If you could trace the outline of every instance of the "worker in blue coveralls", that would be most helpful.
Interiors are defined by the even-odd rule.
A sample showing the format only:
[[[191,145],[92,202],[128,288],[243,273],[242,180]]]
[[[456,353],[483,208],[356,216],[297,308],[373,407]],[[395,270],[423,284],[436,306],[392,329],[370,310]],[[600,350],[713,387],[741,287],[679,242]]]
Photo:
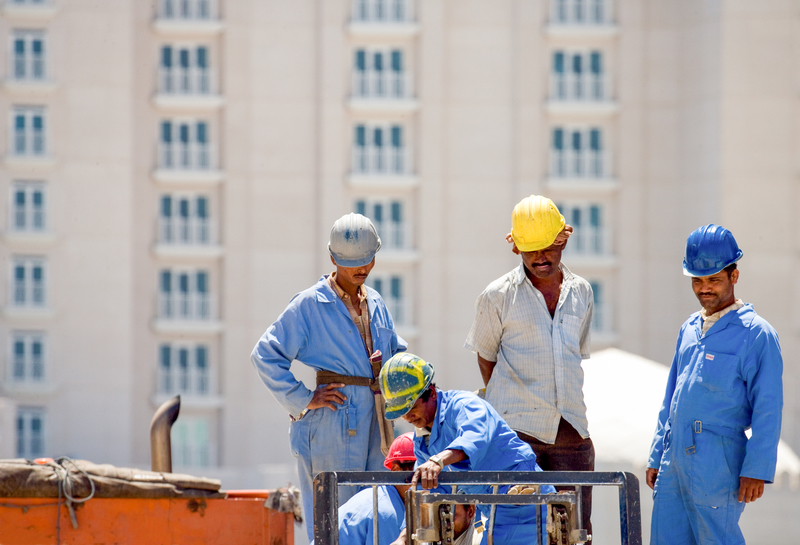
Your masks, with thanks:
[[[374,544],[373,527],[373,492],[370,487],[359,492],[338,509],[339,545],[370,545]],[[411,485],[385,485],[377,487],[378,495],[378,529],[379,545],[388,545],[395,541],[406,526],[404,496]],[[389,471],[402,471],[409,472],[413,470],[416,462],[413,433],[409,432],[398,436],[392,444],[384,464]],[[455,507],[453,525],[455,541],[453,545],[472,545],[473,531],[472,523],[476,510],[474,505],[459,505]]]
[[[745,304],[733,294],[739,275],[736,263],[743,255],[730,231],[711,223],[696,230],[688,237],[683,264],[684,274],[691,277],[692,288],[703,308],[684,323],[680,331],[646,471],[646,483],[655,490],[650,544],[745,544],[738,522],[745,505],[762,497],[765,482],[771,484],[775,473],[782,412],[782,357],[777,334],[767,321],[757,315],[751,304]],[[753,431],[749,440],[744,433],[749,427]]]
[[[405,341],[396,334],[392,318],[380,294],[364,284],[375,263],[375,255],[382,245],[376,230],[370,219],[358,214],[348,214],[336,221],[332,227],[328,248],[336,270],[329,275],[325,275],[313,286],[295,295],[285,310],[266,331],[253,349],[251,359],[260,377],[271,393],[290,415],[290,443],[292,452],[297,459],[301,493],[309,540],[313,539],[313,476],[322,471],[382,471],[384,458],[394,437],[393,424],[383,417],[383,401],[376,381],[383,359],[406,349]],[[312,392],[289,370],[294,359],[316,370],[317,387]],[[352,487],[340,487],[339,499],[342,504],[359,490]]]
[[[438,486],[438,475],[448,465],[452,471],[541,471],[532,448],[519,439],[517,435],[488,403],[471,392],[453,390],[445,391],[436,388],[433,382],[434,369],[431,364],[410,353],[393,356],[381,370],[379,379],[386,406],[386,418],[392,419],[402,418],[415,427],[415,452],[418,466],[412,480],[412,485],[419,483],[427,490]],[[494,543],[507,545],[531,543],[531,535],[535,536],[537,505],[499,505],[496,509],[494,524]],[[471,493],[491,493],[491,486],[460,487]],[[542,487],[542,493],[552,493],[556,489],[549,485]],[[488,532],[484,532],[482,544],[487,542]],[[499,493],[506,493],[509,487],[502,486]],[[489,510],[482,507],[485,516]]]

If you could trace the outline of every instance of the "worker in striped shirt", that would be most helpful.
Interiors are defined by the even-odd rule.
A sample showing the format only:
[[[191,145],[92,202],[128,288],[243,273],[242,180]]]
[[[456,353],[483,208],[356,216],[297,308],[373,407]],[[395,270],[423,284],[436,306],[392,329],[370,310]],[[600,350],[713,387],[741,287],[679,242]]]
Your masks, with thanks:
[[[595,452],[589,433],[582,388],[583,380],[582,360],[589,358],[590,334],[593,306],[593,292],[589,283],[569,270],[560,260],[572,230],[552,200],[532,194],[517,204],[512,213],[512,231],[507,237],[513,252],[522,258],[519,266],[490,284],[476,300],[476,316],[464,346],[475,352],[485,386],[485,398],[532,449],[540,466],[545,470],[578,471],[594,471]],[[583,488],[582,525],[591,535],[591,487]]]

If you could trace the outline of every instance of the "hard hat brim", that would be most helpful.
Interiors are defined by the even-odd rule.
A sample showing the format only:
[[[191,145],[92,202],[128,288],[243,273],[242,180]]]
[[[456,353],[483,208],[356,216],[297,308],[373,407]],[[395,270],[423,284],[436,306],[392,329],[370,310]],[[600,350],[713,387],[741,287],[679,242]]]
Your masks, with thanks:
[[[333,258],[336,265],[343,267],[349,268],[362,267],[367,265],[372,262],[375,258],[375,253],[361,259],[350,259],[350,260],[339,257],[336,256],[333,252],[329,250],[330,254]]]
[[[738,250],[736,257],[732,260],[721,266],[705,269],[690,269],[684,258],[682,265],[683,267],[683,274],[688,277],[705,277],[717,274],[732,264],[738,262],[743,256],[743,250]]]

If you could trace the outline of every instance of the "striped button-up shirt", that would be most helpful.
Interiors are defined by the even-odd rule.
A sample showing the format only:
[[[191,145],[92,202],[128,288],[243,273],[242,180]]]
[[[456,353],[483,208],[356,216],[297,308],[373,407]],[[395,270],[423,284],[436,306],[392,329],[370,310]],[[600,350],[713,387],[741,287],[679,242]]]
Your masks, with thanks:
[[[486,390],[486,398],[511,427],[550,444],[555,442],[560,418],[564,418],[586,439],[589,435],[583,393],[583,372],[580,361],[589,358],[590,333],[593,305],[593,294],[590,284],[582,278],[573,274],[562,264],[563,279],[558,303],[553,318],[549,313],[544,296],[530,283],[521,264],[517,268],[490,284],[476,300],[476,316],[464,346],[487,360],[497,362]]]

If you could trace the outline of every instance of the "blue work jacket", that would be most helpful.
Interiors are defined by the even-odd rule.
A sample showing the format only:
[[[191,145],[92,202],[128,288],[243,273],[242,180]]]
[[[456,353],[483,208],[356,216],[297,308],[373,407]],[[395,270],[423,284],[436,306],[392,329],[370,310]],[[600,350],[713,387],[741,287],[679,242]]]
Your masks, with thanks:
[[[338,509],[339,534],[339,545],[373,545],[373,493],[371,487],[359,492]],[[396,540],[402,529],[406,527],[404,502],[396,488],[390,485],[378,486],[378,529],[379,545],[388,545]]]
[[[429,436],[415,436],[415,454],[419,464],[424,463],[430,456],[449,449],[461,450],[467,455],[467,459],[448,466],[456,470],[491,471],[523,470],[532,472],[536,457],[530,447],[519,439],[517,435],[488,403],[470,392],[454,390],[446,391],[437,389],[437,410]]]
[[[693,314],[681,327],[647,467],[659,468],[665,447],[665,437],[681,433],[677,441],[682,447],[691,449],[691,434],[706,431],[747,443],[740,476],[772,482],[775,472],[783,403],[782,388],[782,357],[777,334],[767,321],[757,315],[749,303],[738,310],[728,312],[703,335],[700,312]],[[752,437],[747,441],[743,432],[752,428]]]
[[[297,416],[306,408],[313,396],[313,391],[309,389],[290,372],[292,360],[298,360],[317,371],[324,370],[350,376],[373,377],[372,370],[363,340],[344,303],[331,288],[325,275],[314,286],[295,295],[285,310],[263,335],[252,352],[251,359],[264,383],[279,403],[291,414]],[[391,316],[378,292],[367,286],[370,323],[374,350],[381,350],[385,362],[394,354],[406,350],[406,342],[396,334]],[[372,411],[372,391],[367,387],[349,386],[343,389],[349,400],[352,396],[362,397]]]

